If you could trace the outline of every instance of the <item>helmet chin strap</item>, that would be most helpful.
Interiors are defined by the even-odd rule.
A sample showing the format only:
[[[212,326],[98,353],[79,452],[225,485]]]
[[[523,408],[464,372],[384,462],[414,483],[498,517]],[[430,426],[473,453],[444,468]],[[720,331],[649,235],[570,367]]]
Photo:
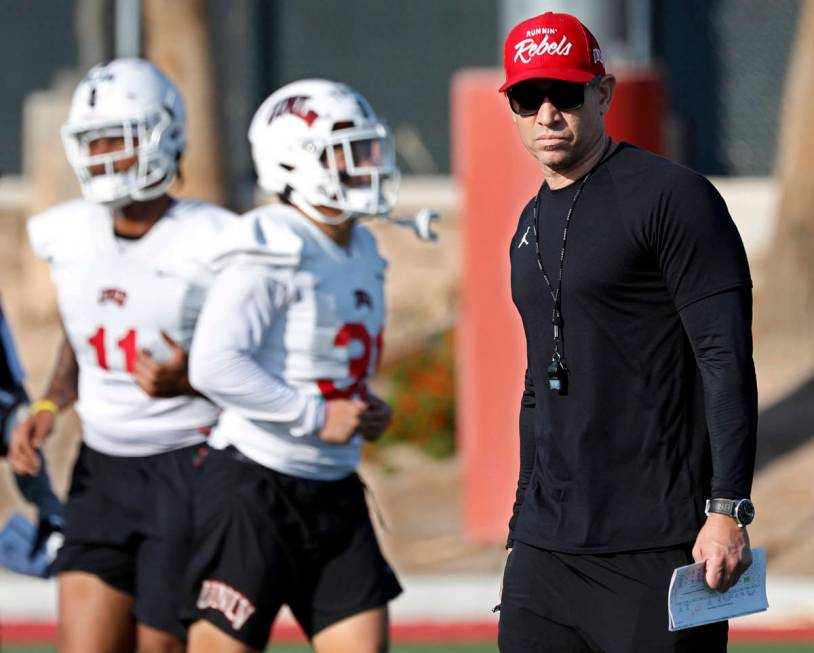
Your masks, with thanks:
[[[175,179],[176,175],[175,173],[168,172],[166,176],[161,180],[152,185],[145,188],[135,189],[129,194],[132,201],[145,201],[157,198],[164,194]]]
[[[97,202],[112,210],[116,210],[135,202],[139,202],[148,201],[159,197],[165,193],[176,177],[176,171],[170,170],[161,180],[143,188],[138,188],[135,183],[127,194],[121,196],[110,200]],[[122,173],[113,173],[114,175],[135,176],[137,165],[132,168]]]
[[[109,209],[115,211],[124,208],[135,201],[128,195],[123,197],[117,198],[113,200],[108,201],[100,202],[100,204]]]
[[[156,198],[164,194],[175,178],[171,176],[167,179],[163,180],[157,184],[146,189],[137,189],[122,197],[100,203],[106,207],[114,211],[125,207],[136,202],[145,202]]]
[[[290,202],[309,217],[316,221],[333,226],[341,224],[348,220],[358,218],[363,216],[363,214],[347,211],[343,212],[338,215],[329,217],[324,214],[317,208],[308,203],[300,193],[295,190],[290,190],[289,197]]]

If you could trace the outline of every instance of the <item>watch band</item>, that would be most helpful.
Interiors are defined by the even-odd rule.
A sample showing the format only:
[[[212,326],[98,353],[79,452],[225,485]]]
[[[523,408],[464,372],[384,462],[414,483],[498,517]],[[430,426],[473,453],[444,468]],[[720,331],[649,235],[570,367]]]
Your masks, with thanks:
[[[735,517],[736,513],[737,500],[727,499],[722,499],[712,499],[708,500],[705,512],[708,514],[711,512]]]
[[[753,521],[755,513],[753,503],[748,499],[729,499],[718,498],[714,499],[707,499],[705,507],[705,515],[712,513],[721,514],[732,517],[740,527],[744,527]]]

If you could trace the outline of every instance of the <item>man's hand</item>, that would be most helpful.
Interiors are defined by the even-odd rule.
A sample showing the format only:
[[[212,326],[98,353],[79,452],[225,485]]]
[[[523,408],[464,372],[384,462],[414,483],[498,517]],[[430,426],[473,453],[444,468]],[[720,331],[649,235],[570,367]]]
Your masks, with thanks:
[[[390,425],[392,421],[392,411],[389,405],[378,397],[372,394],[368,394],[367,399],[367,407],[361,416],[361,422],[359,431],[364,438],[369,441],[375,441],[379,439]]]
[[[13,429],[8,454],[8,459],[15,473],[19,475],[29,475],[34,476],[39,473],[41,465],[39,450],[47,437],[53,430],[55,422],[55,416],[53,412],[46,410],[40,410],[16,425]]]
[[[326,402],[325,424],[319,434],[319,439],[332,444],[343,444],[349,442],[360,428],[362,415],[368,407],[366,403],[358,400],[340,399],[333,399]]]
[[[167,334],[161,331],[162,337],[169,347],[171,352],[169,358],[162,362],[156,361],[147,350],[140,350],[137,355],[133,372],[136,382],[149,396],[166,398],[189,394],[197,394],[194,389],[190,386],[187,374],[188,357],[186,351]]]
[[[711,512],[699,533],[692,551],[695,562],[705,561],[705,583],[712,589],[725,592],[737,582],[742,573],[748,569],[752,562],[752,557],[748,535],[746,528],[740,528],[732,517]]]

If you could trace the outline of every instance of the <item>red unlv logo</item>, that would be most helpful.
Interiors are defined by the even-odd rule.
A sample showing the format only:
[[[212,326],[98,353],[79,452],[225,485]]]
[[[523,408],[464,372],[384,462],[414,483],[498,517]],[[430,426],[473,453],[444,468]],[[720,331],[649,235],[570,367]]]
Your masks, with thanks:
[[[273,107],[269,115],[267,122],[269,123],[276,118],[285,114],[291,114],[305,121],[310,127],[318,117],[317,113],[308,107],[310,99],[308,96],[298,96],[284,99]]]
[[[101,289],[98,301],[99,304],[104,304],[108,302],[112,302],[119,306],[123,306],[127,299],[127,293],[123,290],[112,288]]]

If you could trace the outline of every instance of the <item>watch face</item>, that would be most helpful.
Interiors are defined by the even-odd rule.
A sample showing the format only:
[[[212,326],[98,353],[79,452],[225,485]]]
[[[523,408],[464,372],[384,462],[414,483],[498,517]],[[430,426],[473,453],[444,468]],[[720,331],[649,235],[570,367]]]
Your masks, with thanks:
[[[750,524],[753,520],[755,516],[755,509],[753,503],[749,500],[746,499],[739,502],[736,509],[736,518],[738,522],[744,525]]]

